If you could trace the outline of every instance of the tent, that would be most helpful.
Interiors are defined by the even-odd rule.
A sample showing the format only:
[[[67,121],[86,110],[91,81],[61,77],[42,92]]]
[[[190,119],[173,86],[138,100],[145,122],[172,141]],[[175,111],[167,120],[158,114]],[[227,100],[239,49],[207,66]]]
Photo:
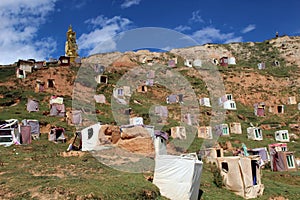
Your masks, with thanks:
[[[57,116],[64,117],[66,113],[65,109],[65,105],[63,103],[63,99],[62,97],[52,96],[50,100],[50,116]]]
[[[95,149],[96,147],[96,146],[100,144],[98,137],[101,126],[100,123],[98,123],[81,130],[82,152],[83,151],[90,151]]]
[[[279,131],[275,131],[275,140],[279,142],[290,142],[290,140],[288,130],[277,130]]]
[[[270,161],[270,157],[268,151],[266,147],[262,147],[260,148],[248,149],[247,152],[251,155],[259,155],[261,159],[262,163],[261,161],[261,165],[263,165],[269,162]]]
[[[173,200],[196,200],[198,199],[200,183],[200,179],[202,171],[203,163],[199,161],[196,155],[183,155],[179,156],[169,155],[160,155],[155,158],[155,167],[153,183],[157,186],[160,190],[161,195]]]
[[[173,94],[168,96],[166,101],[167,103],[168,104],[173,103],[177,103],[178,101],[177,95]]]
[[[230,134],[228,124],[218,124],[220,125],[216,125],[215,128],[216,135],[221,136],[229,136]]]
[[[202,106],[211,107],[210,100],[209,98],[202,98],[200,99],[199,100],[199,104]]]
[[[257,116],[264,116],[265,114],[265,103],[263,102],[259,103],[255,103],[254,106],[254,114]]]
[[[257,65],[259,70],[265,69],[266,68],[265,63],[258,63]]]
[[[220,65],[223,66],[228,66],[228,57],[224,57],[220,58]]]
[[[248,127],[247,130],[247,135],[248,139],[261,141],[262,140],[263,140],[262,130],[258,127]]]
[[[95,78],[97,83],[99,84],[104,83],[102,84],[107,84],[108,82],[108,76],[104,75],[100,75],[102,74],[98,75],[97,74],[96,78]]]
[[[40,135],[40,129],[39,122],[38,120],[30,119],[24,119],[23,121],[22,119],[22,124],[25,126],[29,126],[31,127],[30,132],[32,138],[35,139],[39,139]]]
[[[189,113],[187,113],[183,115],[182,122],[186,123],[188,125],[193,125],[194,121],[195,120],[191,120],[194,119],[194,116]]]
[[[35,91],[36,93],[41,92],[43,92],[45,88],[45,82],[38,80],[36,80],[36,84]]]
[[[184,126],[174,126],[176,127],[171,127],[171,134],[172,138],[182,139],[186,139],[187,138],[186,134],[186,130]]]
[[[50,131],[48,135],[48,139],[49,141],[58,142],[66,142],[66,139],[64,135],[65,131],[64,128],[56,127],[54,129],[53,127]]]
[[[294,158],[293,152],[287,151],[287,145],[283,143],[279,143],[275,144],[269,144],[269,148],[270,158],[271,167],[272,171],[293,171],[297,170],[297,166],[295,160],[295,156]]]
[[[242,131],[241,124],[236,122],[233,122],[229,124],[230,128],[230,133],[238,134],[242,134]]]
[[[26,71],[23,70],[19,68],[17,68],[16,71],[16,77],[18,78],[25,79],[26,77]]]
[[[236,110],[237,108],[236,109],[236,104],[234,100],[228,100],[223,103],[223,108],[227,110]]]
[[[139,87],[138,85],[137,92],[142,93],[146,93],[148,90],[147,86],[145,85],[140,85]]]
[[[195,59],[193,62],[193,66],[197,67],[201,67],[202,65],[202,61],[199,59]]]
[[[19,68],[20,69],[26,72],[31,73],[32,73],[35,62],[34,60],[18,60],[17,65]]]
[[[218,164],[217,163],[216,159],[220,157],[224,157],[224,155],[223,148],[219,147],[214,147],[216,148],[211,148],[201,149],[199,153],[200,153],[201,157],[201,159],[205,159],[207,163],[214,163]]]
[[[200,126],[202,127],[197,127],[198,131],[198,138],[211,139],[213,138],[212,134],[212,130],[211,126]]]
[[[16,119],[10,119],[8,120],[0,121],[0,145],[9,146],[13,144],[20,144],[20,137],[21,137],[19,129],[18,120]]]
[[[39,111],[39,102],[37,100],[29,99],[28,98],[27,105],[27,111],[30,112],[35,112]]]
[[[154,145],[155,153],[156,156],[161,155],[166,155],[167,153],[167,146],[168,134],[164,132],[157,130],[155,130],[154,133],[153,141]]]
[[[145,81],[145,85],[149,86],[153,86],[154,84],[154,80],[152,79],[148,79]]]
[[[260,156],[249,156],[245,157],[235,156],[231,156],[229,157],[221,157],[217,158],[218,167],[220,171],[225,188],[246,199],[255,198],[262,195],[264,190],[264,186],[261,181],[261,169],[258,163],[260,159]]]
[[[104,95],[102,94],[97,94],[99,95],[94,95],[94,100],[95,98],[96,103],[106,103],[106,99]]]
[[[64,117],[66,112],[65,113],[65,108],[64,104],[51,104],[50,112],[50,116],[57,116]]]
[[[284,105],[274,105],[269,107],[269,112],[276,114],[283,114],[284,112]]]
[[[20,142],[23,144],[31,144],[31,126],[27,125],[28,126],[22,125],[20,127],[20,131],[21,135]]]
[[[176,67],[176,63],[175,60],[169,60],[168,63],[168,67],[173,67],[171,68]]]
[[[232,94],[226,94],[224,95],[220,97],[219,96],[218,102],[221,107],[222,105],[224,109],[231,110],[236,110],[236,104],[233,98]]]
[[[113,91],[113,95],[116,99],[120,98],[124,98],[126,96],[131,96],[131,91],[130,86],[124,86],[122,87],[114,88]]]
[[[287,104],[294,105],[292,104],[297,104],[296,97],[294,96],[290,96],[292,97],[288,97],[288,101]]]
[[[71,120],[72,124],[77,125],[82,124],[82,111],[80,110],[73,110],[71,113]]]
[[[193,67],[192,62],[192,60],[185,59],[187,60],[184,61],[184,65],[188,67]]]
[[[228,64],[231,65],[236,65],[236,61],[235,57],[229,57],[228,60]]]
[[[155,106],[155,109],[154,110],[155,114],[163,118],[167,118],[168,116],[168,111],[167,106]]]

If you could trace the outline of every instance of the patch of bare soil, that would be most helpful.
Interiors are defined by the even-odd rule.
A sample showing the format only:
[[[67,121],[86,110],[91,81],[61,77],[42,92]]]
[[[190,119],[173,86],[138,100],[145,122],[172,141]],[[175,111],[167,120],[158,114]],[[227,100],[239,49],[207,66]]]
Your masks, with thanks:
[[[63,157],[81,157],[85,155],[86,153],[87,152],[77,151],[71,151],[69,152],[62,152],[59,154]]]
[[[276,196],[278,197],[272,197],[268,199],[270,200],[288,200],[288,199],[282,196]]]

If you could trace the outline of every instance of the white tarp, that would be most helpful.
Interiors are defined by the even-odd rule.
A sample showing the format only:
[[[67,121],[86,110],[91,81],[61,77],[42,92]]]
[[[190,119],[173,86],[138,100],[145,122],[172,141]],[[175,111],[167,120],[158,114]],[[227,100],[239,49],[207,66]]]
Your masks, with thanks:
[[[160,194],[172,200],[197,200],[199,192],[200,186],[200,179],[202,171],[203,163],[196,157],[180,156],[166,155],[161,155],[156,157],[155,162],[155,167],[153,183],[160,189]]]
[[[198,100],[200,101],[199,102],[201,106],[211,107],[210,100],[209,98],[202,98]]]
[[[229,110],[236,110],[236,108],[237,110],[235,101],[231,100],[228,100],[223,103],[223,108]]]
[[[20,144],[20,128],[18,124],[18,120],[16,119],[8,119],[10,120],[5,120],[0,122],[0,145],[9,146],[13,144]]]
[[[228,60],[228,64],[231,65],[236,65],[236,61],[235,57],[229,57]]]
[[[61,97],[52,96],[50,100],[50,105],[55,104],[63,104],[63,98]]]
[[[101,126],[100,124],[95,124],[86,128],[81,131],[82,149],[82,151],[89,151],[94,150],[94,149],[99,143],[98,137]]]
[[[132,117],[134,118],[130,118],[130,125],[143,125],[143,118],[141,117]]]

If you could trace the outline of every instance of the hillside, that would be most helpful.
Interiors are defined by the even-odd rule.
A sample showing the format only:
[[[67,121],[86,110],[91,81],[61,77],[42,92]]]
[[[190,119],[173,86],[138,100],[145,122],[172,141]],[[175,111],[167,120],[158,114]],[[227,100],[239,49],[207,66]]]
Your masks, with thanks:
[[[147,72],[141,69],[157,68],[161,65],[168,65],[170,60],[177,58],[177,64],[171,69],[175,75],[168,74],[168,70],[161,70],[155,76],[167,77],[165,81],[160,80],[147,87],[147,91],[132,91],[128,106],[132,109],[131,116],[143,117],[145,125],[153,122],[152,110],[154,105],[163,105],[168,107],[168,118],[162,129],[170,134],[170,128],[181,124],[182,120],[181,108],[197,114],[197,122],[199,126],[207,126],[216,119],[224,118],[225,123],[241,122],[243,134],[232,134],[228,137],[220,137],[217,142],[225,149],[225,155],[232,155],[244,143],[249,148],[265,147],[269,144],[275,143],[274,134],[275,130],[287,130],[293,136],[288,144],[289,150],[294,152],[295,157],[300,159],[300,149],[299,140],[300,111],[297,104],[288,104],[288,97],[295,96],[298,104],[300,100],[300,58],[299,54],[300,38],[285,36],[262,42],[234,43],[221,45],[213,44],[177,49],[173,49],[169,52],[159,53],[142,50],[135,52],[116,52],[94,55],[82,59],[81,65],[62,66],[56,65],[43,68],[27,75],[26,79],[19,79],[15,77],[16,65],[0,66],[0,120],[13,119],[35,119],[39,120],[41,128],[41,139],[32,141],[32,144],[6,147],[0,146],[0,199],[165,199],[159,193],[159,189],[144,177],[152,177],[153,172],[137,173],[129,173],[118,171],[100,163],[88,152],[75,151],[65,152],[78,127],[68,123],[66,118],[49,116],[49,101],[52,94],[63,97],[67,112],[71,110],[76,98],[85,104],[84,111],[88,113],[104,124],[117,125],[111,109],[116,105],[112,100],[113,90],[120,84],[141,86]],[[285,199],[300,199],[299,189],[300,172],[272,172],[267,165],[263,170],[262,182],[265,186],[264,195],[258,199],[274,200]],[[224,188],[220,188],[214,183],[213,166],[204,163],[200,188],[203,192],[202,199],[242,199]],[[195,99],[222,95],[222,88],[226,94],[232,94],[238,110],[222,110],[221,113],[212,108],[195,105]],[[50,143],[47,138],[51,126],[65,127],[67,143]],[[262,128],[264,141],[252,141],[247,138],[246,129],[251,123]],[[224,56],[236,58],[236,65],[221,66],[212,64],[213,59],[218,59]],[[95,83],[93,70],[95,66],[104,66],[102,75],[108,78],[107,83]],[[191,145],[180,151],[185,152],[199,152],[204,139],[195,137]],[[184,105],[166,103],[166,97],[174,93],[184,94]],[[38,112],[26,112],[27,98],[37,99],[40,104]],[[253,104],[264,102],[267,108],[263,117],[255,117]],[[55,87],[46,87],[43,92],[36,92],[37,81],[46,83],[50,79],[55,83]],[[201,68],[187,67],[183,64],[186,59],[192,60],[199,59],[203,62]],[[104,94],[107,103],[94,103],[93,94]],[[276,107],[284,104],[284,113],[276,113]],[[259,71],[257,63],[265,63],[266,68]],[[132,75],[124,82],[120,81],[128,74]],[[84,126],[90,123],[89,119],[84,119]],[[215,72],[207,67],[216,68]],[[175,149],[169,144],[170,151]]]

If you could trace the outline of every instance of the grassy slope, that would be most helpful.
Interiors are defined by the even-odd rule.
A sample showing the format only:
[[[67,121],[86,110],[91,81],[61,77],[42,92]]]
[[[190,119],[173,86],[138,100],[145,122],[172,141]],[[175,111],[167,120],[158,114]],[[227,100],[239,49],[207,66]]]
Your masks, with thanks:
[[[153,196],[161,199],[158,189],[152,184],[144,178],[142,174],[131,174],[120,172],[104,166],[88,153],[85,154],[81,157],[63,157],[59,154],[67,149],[67,144],[54,144],[47,141],[47,136],[43,134],[39,141],[34,141],[31,145],[23,146],[13,146],[6,148],[0,146],[0,183],[3,193],[0,192],[0,198],[4,196],[9,199],[27,199],[32,198],[39,194],[39,196],[50,197],[53,195],[60,199],[64,199],[68,198],[73,199],[77,198],[104,199],[145,199],[147,191],[151,191]],[[31,91],[20,91],[22,90],[10,91],[8,88],[0,87],[1,94],[4,94],[5,98],[0,99],[0,106],[4,106],[8,103],[16,99],[21,99],[20,103],[13,107],[5,107],[0,110],[0,119],[16,118],[20,120],[27,118],[39,119],[44,124],[49,123],[65,127],[67,131],[67,135],[71,138],[74,128],[69,126],[58,118],[43,116],[41,113],[49,110],[48,103],[42,100],[51,94],[36,94]],[[287,108],[288,112],[281,116],[268,116],[264,118],[256,118],[253,114],[253,108],[237,103],[238,110],[230,113],[226,116],[226,122],[239,121],[242,123],[243,131],[243,135],[232,135],[227,138],[219,138],[220,143],[230,140],[235,147],[240,147],[242,142],[246,144],[249,148],[261,147],[274,142],[273,135],[274,130],[263,132],[265,138],[264,141],[256,142],[248,140],[245,133],[250,121],[254,123],[260,124],[273,122],[278,123],[282,121],[288,123],[292,121],[286,116],[290,116],[296,109],[292,106]],[[269,199],[270,197],[281,196],[291,199],[300,199],[299,193],[300,185],[299,187],[300,176],[299,172],[271,172],[270,169],[264,169],[262,181],[265,186],[265,190],[264,194],[260,199]],[[222,188],[218,188],[213,181],[213,175],[209,165],[205,164],[201,179],[201,184],[200,188],[204,191],[203,195],[203,199],[243,199]],[[149,122],[148,112],[151,105],[156,104],[164,105],[159,98],[153,96],[149,93],[144,94],[140,93],[134,93],[131,99],[135,99],[144,104],[141,106],[131,102],[131,106],[135,114],[143,116],[146,123]],[[109,74],[109,85],[98,85],[97,92],[106,94],[105,95],[109,103],[111,96],[110,96],[113,86],[120,76],[118,73]],[[113,123],[110,104],[102,105],[98,104],[96,108],[106,114],[98,115],[98,119],[107,123]],[[36,113],[27,113],[25,106],[28,97],[33,97],[40,100],[40,112]],[[191,77],[187,76],[187,70],[178,70],[186,76],[193,86],[198,86],[195,94],[206,93],[202,80],[196,77]],[[189,152],[196,152],[201,146],[203,140],[196,138],[189,148]],[[299,157],[300,148],[297,142],[287,144],[290,150],[295,151],[297,156]],[[211,109],[201,108],[200,112],[206,125],[210,118],[205,113]],[[177,105],[170,105],[170,114],[174,116],[179,114]],[[164,128],[166,131],[169,127],[179,124],[176,120],[168,119],[169,124]],[[243,122],[237,118],[237,114],[245,116],[249,121]],[[71,101],[70,97],[65,97],[66,104],[71,107]],[[158,88],[164,92],[170,92],[163,88]],[[280,75],[280,69],[274,75]],[[264,72],[260,71],[260,73],[268,73],[268,71]],[[284,70],[284,74],[288,73]]]

